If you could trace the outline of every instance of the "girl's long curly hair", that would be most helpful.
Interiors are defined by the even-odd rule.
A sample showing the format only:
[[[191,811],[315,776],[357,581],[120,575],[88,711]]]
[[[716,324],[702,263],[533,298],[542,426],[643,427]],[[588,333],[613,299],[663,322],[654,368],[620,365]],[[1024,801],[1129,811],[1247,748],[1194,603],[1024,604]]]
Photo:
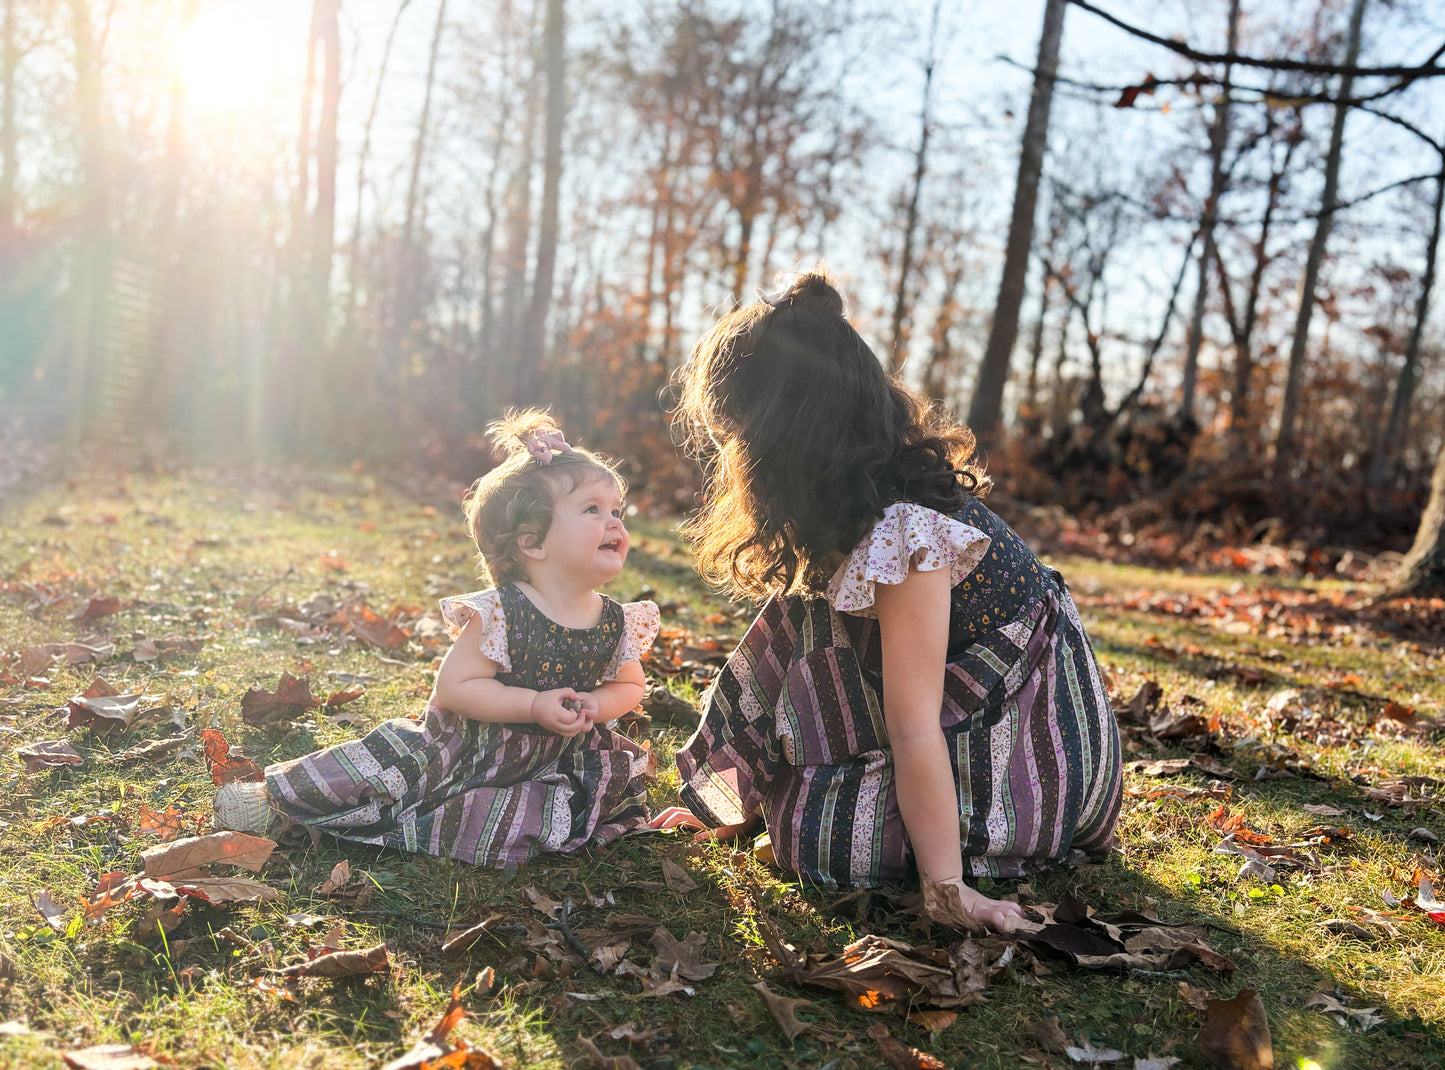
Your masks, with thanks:
[[[843,299],[823,271],[802,274],[780,297],[747,305],[723,317],[699,342],[677,374],[679,401],[672,414],[686,445],[704,464],[708,479],[704,505],[683,527],[694,546],[697,568],[705,578],[753,600],[777,594],[819,595],[841,560],[865,537],[888,505],[907,500],[949,514],[988,489],[988,479],[972,463],[975,436],[892,377],[845,317]]]
[[[477,547],[482,579],[496,585],[526,579],[524,548],[539,545],[549,532],[555,498],[595,479],[615,481],[621,494],[626,494],[626,483],[610,461],[579,446],[553,453],[549,464],[533,459],[526,446],[526,436],[560,431],[557,423],[546,409],[508,410],[503,419],[487,424],[487,434],[495,449],[507,455],[503,461],[475,482],[463,501],[467,530]]]

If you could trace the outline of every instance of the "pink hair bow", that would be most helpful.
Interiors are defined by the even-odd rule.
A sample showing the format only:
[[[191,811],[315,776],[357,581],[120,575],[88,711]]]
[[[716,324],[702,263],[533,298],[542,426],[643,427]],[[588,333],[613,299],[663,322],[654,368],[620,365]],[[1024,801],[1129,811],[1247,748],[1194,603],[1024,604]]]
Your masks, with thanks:
[[[555,452],[570,452],[571,448],[560,431],[544,431],[542,432],[526,432],[519,436],[524,444],[529,454],[541,464],[549,464]]]

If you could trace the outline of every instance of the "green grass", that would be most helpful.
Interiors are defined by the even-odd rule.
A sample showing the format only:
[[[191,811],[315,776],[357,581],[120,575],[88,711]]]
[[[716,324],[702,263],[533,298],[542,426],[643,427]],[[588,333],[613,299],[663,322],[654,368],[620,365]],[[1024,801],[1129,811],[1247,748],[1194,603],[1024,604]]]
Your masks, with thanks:
[[[88,760],[78,768],[31,774],[11,755],[0,766],[0,947],[14,977],[0,981],[0,1019],[28,1024],[30,1035],[0,1035],[0,1066],[60,1067],[59,1051],[114,1041],[142,1044],[186,1067],[376,1067],[402,1053],[440,1017],[453,984],[470,990],[488,967],[496,981],[467,995],[470,1017],[452,1033],[518,1067],[587,1067],[579,1035],[647,1067],[863,1068],[881,1063],[867,1029],[878,1020],[821,991],[777,980],[751,917],[748,887],[798,949],[834,952],[865,932],[918,941],[890,895],[833,908],[833,898],[782,880],[746,853],[654,834],[505,874],[328,840],[283,845],[258,877],[283,893],[277,902],[218,909],[195,903],[164,941],[140,935],[141,899],[111,909],[101,925],[53,933],[30,902],[42,889],[72,908],[105,871],[139,871],[139,806],[182,808],[205,831],[213,785],[194,752],[145,764],[108,764],[106,756],[174,730],[157,720],[112,737],[73,731],[54,712],[100,673],[123,691],[149,691],[196,728],[217,727],[261,764],[360,735],[368,725],[418,711],[430,686],[435,650],[384,654],[333,634],[301,638],[264,622],[281,605],[364,594],[372,608],[434,607],[437,596],[478,586],[449,486],[420,501],[362,473],[286,473],[249,481],[206,474],[73,483],[9,504],[0,515],[0,651],[99,636],[116,646],[105,664],[47,669],[38,680],[0,685],[0,740],[7,751],[37,740],[69,738]],[[1356,616],[1349,632],[1308,626],[1309,607],[1352,597],[1344,584],[1190,575],[1075,561],[1057,562],[1071,581],[1099,653],[1123,700],[1152,677],[1175,709],[1187,693],[1223,720],[1212,757],[1240,773],[1231,807],[1280,843],[1324,822],[1350,828],[1355,838],[1322,848],[1319,871],[1282,869],[1274,887],[1234,879],[1240,860],[1212,852],[1221,837],[1205,823],[1218,799],[1145,798],[1150,788],[1208,783],[1196,772],[1160,779],[1129,773],[1118,852],[1100,864],[1052,870],[1030,881],[1032,902],[1073,893],[1100,910],[1151,909],[1169,921],[1213,921],[1212,945],[1239,965],[1233,977],[1191,967],[1187,983],[1224,996],[1252,986],[1267,1006],[1277,1066],[1370,1067],[1438,1066],[1445,1057],[1445,931],[1409,908],[1371,943],[1327,933],[1318,922],[1385,908],[1380,891],[1407,896],[1416,867],[1439,874],[1433,846],[1410,836],[1420,826],[1445,834],[1434,805],[1406,814],[1363,794],[1388,772],[1445,777],[1445,760],[1431,735],[1370,727],[1385,698],[1436,716],[1445,700],[1440,647],[1385,632],[1380,616]],[[1033,986],[1005,978],[940,1034],[888,1017],[892,1034],[961,1068],[1074,1065],[1036,1050],[1032,1025],[1056,1014],[1066,1033],[1138,1056],[1172,1054],[1197,1069],[1199,1023],[1172,978],[1092,972],[1049,959],[1052,973]],[[688,996],[641,997],[639,981],[553,962],[542,916],[525,904],[524,886],[577,904],[570,924],[593,940],[637,914],[664,922],[676,937],[702,932],[718,971]],[[664,627],[735,640],[747,622],[698,583],[670,523],[637,518],[630,566],[611,593],[674,603]],[[253,979],[299,959],[320,934],[286,924],[299,911],[341,918],[346,948],[388,944],[393,969],[362,980],[303,980],[294,1003],[256,989]],[[239,720],[240,696],[255,683],[271,689],[282,671],[309,675],[318,694],[365,675],[366,696],[347,707],[364,725],[336,724],[319,715],[294,728],[251,729]],[[1296,616],[1243,624],[1230,613],[1182,615],[1149,609],[1143,593],[1295,605]],[[1334,728],[1322,744],[1265,716],[1268,699],[1289,687]],[[749,985],[762,976],[776,992],[813,1001],[799,1013],[813,1027],[789,1045]],[[1382,1011],[1387,1021],[1363,1034],[1302,1005],[1322,989]],[[650,792],[659,807],[676,797],[671,755],[686,733],[659,723],[650,742],[662,766]],[[499,932],[458,959],[441,954],[444,934],[501,913]],[[201,650],[138,664],[128,656],[138,638],[204,637]],[[313,891],[343,857],[365,880],[362,900],[331,900]],[[130,607],[91,623],[69,619],[88,596],[121,596]],[[1130,759],[1187,755],[1127,731]],[[1248,779],[1282,761],[1328,778]],[[662,871],[664,858],[684,866],[698,890],[674,892]],[[253,956],[214,938],[226,926],[268,950]],[[629,1020],[654,1037],[631,1046],[606,1034]],[[645,965],[653,954],[645,934],[633,940],[630,960]],[[1350,813],[1321,819],[1301,807],[1326,801]],[[99,811],[113,816],[78,828],[67,819]],[[693,697],[701,680],[678,677],[670,685]],[[1258,670],[1263,683],[1243,683],[1239,668]]]

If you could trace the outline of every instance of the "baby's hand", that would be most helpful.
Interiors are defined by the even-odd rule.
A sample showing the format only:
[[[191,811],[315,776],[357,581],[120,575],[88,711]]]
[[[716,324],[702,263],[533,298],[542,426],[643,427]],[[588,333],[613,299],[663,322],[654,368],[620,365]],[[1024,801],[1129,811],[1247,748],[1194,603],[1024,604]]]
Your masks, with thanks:
[[[1023,908],[1016,903],[988,898],[957,877],[941,882],[924,881],[924,911],[931,921],[979,934],[987,927],[1004,934],[1012,932],[1025,918]]]
[[[580,694],[570,687],[536,693],[530,709],[532,721],[540,726],[563,736],[571,737],[590,727],[590,722],[580,709]]]
[[[586,719],[588,726],[596,724],[601,718],[600,703],[595,694],[588,692],[577,692],[575,706]]]

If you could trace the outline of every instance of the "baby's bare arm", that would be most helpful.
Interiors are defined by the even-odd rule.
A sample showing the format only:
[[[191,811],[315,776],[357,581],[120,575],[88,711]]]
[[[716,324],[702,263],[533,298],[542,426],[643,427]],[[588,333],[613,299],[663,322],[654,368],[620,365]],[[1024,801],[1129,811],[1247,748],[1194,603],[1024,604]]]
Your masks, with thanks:
[[[533,720],[532,707],[538,692],[532,689],[507,685],[495,679],[500,666],[480,652],[482,626],[480,618],[474,614],[444,658],[436,679],[433,698],[437,704],[461,717],[488,722],[528,722]]]
[[[641,700],[645,691],[645,675],[638,661],[631,661],[620,664],[616,678],[603,684],[591,692],[582,694],[583,707],[591,722],[595,723],[611,721],[636,707]]]

